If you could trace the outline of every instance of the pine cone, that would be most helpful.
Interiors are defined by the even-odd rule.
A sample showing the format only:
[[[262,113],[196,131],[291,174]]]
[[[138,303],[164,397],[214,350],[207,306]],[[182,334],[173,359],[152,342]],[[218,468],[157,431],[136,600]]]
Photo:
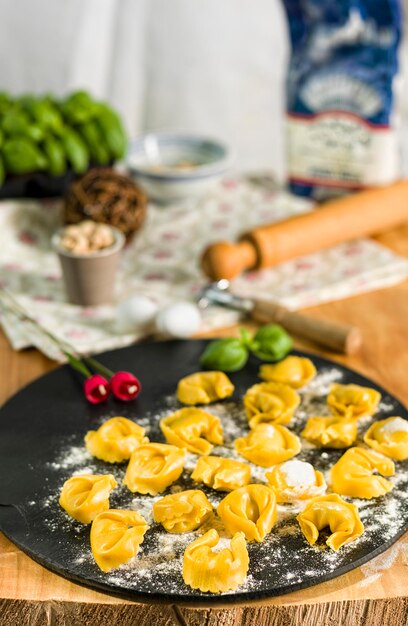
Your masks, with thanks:
[[[122,231],[128,241],[143,223],[146,214],[147,198],[144,192],[134,183],[132,179],[109,168],[93,168],[80,178],[73,182],[66,195],[64,206],[64,219],[66,224],[75,224],[84,220],[90,219],[96,222],[108,224],[117,228]]]

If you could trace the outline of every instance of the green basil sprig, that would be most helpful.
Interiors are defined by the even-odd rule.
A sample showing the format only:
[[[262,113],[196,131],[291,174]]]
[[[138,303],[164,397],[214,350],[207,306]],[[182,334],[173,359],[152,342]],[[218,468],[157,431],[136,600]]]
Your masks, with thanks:
[[[269,324],[260,328],[253,337],[250,348],[253,354],[262,360],[272,362],[280,360],[289,353],[293,345],[292,339],[280,325],[274,324]]]
[[[212,369],[227,372],[233,372],[242,369],[245,365],[251,352],[256,356],[262,360],[270,362],[278,361],[288,354],[292,348],[293,343],[291,338],[282,327],[276,324],[269,324],[260,328],[253,337],[246,329],[241,329],[241,333],[239,338],[228,338],[216,340],[211,342],[204,351],[200,359],[201,365],[206,369]]]
[[[200,360],[202,366],[207,369],[214,369],[229,372],[237,371],[243,368],[247,361],[249,354],[247,349],[238,338],[226,338],[211,342],[207,347]]]

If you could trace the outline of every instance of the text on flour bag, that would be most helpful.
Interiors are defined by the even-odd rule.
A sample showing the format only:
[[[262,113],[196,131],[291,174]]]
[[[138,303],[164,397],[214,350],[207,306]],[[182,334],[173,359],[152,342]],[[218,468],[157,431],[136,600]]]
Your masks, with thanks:
[[[283,0],[287,15],[292,49],[287,82],[287,131],[289,184],[294,193],[319,199],[362,188],[392,183],[400,176],[400,156],[397,134],[396,89],[398,85],[398,55],[402,26],[401,0]]]

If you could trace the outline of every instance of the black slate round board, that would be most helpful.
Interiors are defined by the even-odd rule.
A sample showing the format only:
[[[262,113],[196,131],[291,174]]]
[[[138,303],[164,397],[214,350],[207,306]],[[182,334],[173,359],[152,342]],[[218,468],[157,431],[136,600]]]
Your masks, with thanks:
[[[99,359],[113,370],[130,370],[140,377],[144,388],[140,396],[132,404],[111,400],[107,405],[90,406],[84,398],[76,374],[66,365],[38,379],[10,399],[0,411],[0,528],[13,542],[34,559],[51,570],[75,582],[131,600],[212,605],[239,602],[274,596],[308,587],[343,574],[375,557],[397,540],[408,526],[408,490],[407,463],[398,463],[398,484],[390,494],[374,501],[358,501],[366,530],[360,539],[335,553],[323,547],[322,541],[317,548],[309,546],[289,511],[262,544],[249,544],[250,566],[248,582],[235,591],[220,595],[197,592],[184,585],[181,574],[181,559],[185,546],[196,537],[192,534],[177,536],[170,548],[166,543],[174,540],[159,525],[153,524],[132,567],[107,574],[102,573],[93,561],[89,546],[89,528],[70,519],[58,505],[59,492],[64,481],[77,470],[91,465],[91,470],[114,474],[119,482],[126,466],[112,466],[99,461],[80,457],[78,467],[65,455],[74,449],[80,450],[87,430],[96,428],[108,416],[121,415],[150,422],[149,438],[153,441],[164,441],[158,426],[158,413],[168,406],[180,378],[199,369],[198,360],[206,341],[171,341],[160,343],[145,343],[103,354]],[[351,370],[314,355],[304,355],[311,357],[321,377],[336,370],[340,381],[374,387],[382,393],[383,401],[375,420],[396,414],[407,419],[408,413],[400,403],[375,384]],[[258,381],[259,361],[254,359],[241,371],[230,376],[236,387],[233,400],[238,402],[247,388]],[[296,458],[310,461],[318,469],[327,470],[341,455],[342,451],[317,449],[310,446]],[[120,486],[111,495],[111,508],[126,508],[136,496]],[[323,411],[325,397],[316,397],[310,406],[316,413]],[[185,489],[194,486],[186,470],[179,482]],[[289,427],[299,433],[304,423],[301,419]],[[207,494],[221,499],[223,495],[203,487]],[[242,421],[242,434],[246,431],[246,420],[240,416],[235,418]],[[160,554],[166,555],[165,562],[160,561]],[[151,554],[159,555],[155,561]]]

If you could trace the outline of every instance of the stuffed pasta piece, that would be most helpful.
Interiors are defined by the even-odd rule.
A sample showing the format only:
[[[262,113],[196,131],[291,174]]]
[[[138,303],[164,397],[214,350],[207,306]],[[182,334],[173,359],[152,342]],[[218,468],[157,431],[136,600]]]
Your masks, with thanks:
[[[232,535],[237,532],[243,532],[247,541],[253,541],[262,542],[275,524],[277,519],[277,510],[276,497],[274,491],[268,486],[260,484],[251,484],[238,489],[228,494],[220,503],[217,509],[217,512],[228,532]]]
[[[94,518],[100,513],[109,509],[109,496],[111,492],[117,484],[113,475],[100,475],[84,474],[71,477],[65,482],[61,491],[59,502],[60,506],[72,517],[78,521],[87,524],[91,523]]]
[[[288,424],[300,403],[300,398],[297,392],[289,386],[280,383],[271,382],[255,384],[247,390],[243,400],[246,413],[251,429],[261,423]]]
[[[295,389],[303,387],[315,377],[316,373],[316,369],[311,359],[294,356],[288,356],[281,361],[275,364],[265,364],[261,365],[259,373],[260,378],[267,382],[273,382],[286,384]]]
[[[376,389],[368,388],[353,384],[333,384],[331,388],[327,399],[327,403],[333,413],[340,416],[345,417],[358,419],[366,415],[373,415],[376,411],[381,398],[381,394]]]
[[[353,541],[363,534],[364,527],[360,519],[358,509],[356,505],[345,502],[341,497],[336,494],[332,494],[314,498],[307,504],[305,508],[296,518],[305,537],[311,545],[315,544],[319,536],[319,532],[328,526],[331,533],[326,542],[329,547],[336,551],[344,545]]]
[[[97,431],[88,431],[85,437],[85,441],[87,449],[90,453],[97,458],[109,463],[118,463],[129,460],[132,452],[143,443],[150,441],[145,436],[145,430],[132,421],[124,417],[113,417],[105,422]]]
[[[353,497],[369,499],[383,496],[393,488],[393,484],[383,476],[393,476],[395,471],[394,464],[391,460],[376,452],[358,447],[353,447],[346,451],[331,469],[331,486],[333,491],[339,494]]]
[[[234,390],[234,386],[226,374],[220,371],[208,371],[206,372],[198,372],[188,376],[179,381],[177,389],[177,397],[180,402],[187,405],[207,404],[221,400],[231,396]]]
[[[341,449],[353,445],[357,438],[357,425],[356,420],[334,416],[323,417],[317,416],[312,416],[307,421],[306,426],[301,435],[316,446]]]
[[[375,422],[367,431],[364,436],[365,443],[376,451],[381,453],[398,461],[402,461],[408,459],[408,420],[395,416]]]
[[[166,496],[153,504],[153,516],[155,521],[162,524],[166,531],[173,533],[181,533],[194,531],[209,517],[212,512],[213,508],[205,494],[199,490],[187,490]]]
[[[177,480],[183,471],[185,455],[184,450],[174,446],[158,443],[149,443],[140,446],[133,452],[123,481],[130,491],[145,494],[156,495],[162,492],[170,485]]]
[[[91,547],[92,553],[97,564],[102,571],[107,572],[127,562],[136,555],[143,540],[145,532],[150,528],[145,520],[137,511],[112,509],[98,515],[93,521],[90,534]]]
[[[196,466],[191,476],[194,481],[201,482],[210,487],[216,490],[225,491],[230,491],[246,485],[250,482],[250,466],[245,463],[231,459],[214,456],[204,456],[199,458]]]
[[[185,551],[183,561],[183,578],[185,583],[194,589],[198,589],[204,592],[220,593],[234,590],[244,582],[249,568],[249,559],[244,533],[238,532],[232,537],[229,548],[224,548],[217,552],[213,550],[219,542],[219,535],[215,529],[211,529],[188,546]]]
[[[281,463],[291,458],[300,452],[301,448],[301,444],[299,439],[296,435],[280,424],[271,424],[261,423],[256,426],[244,437],[236,439],[234,443],[236,451],[251,462],[262,467],[270,467],[276,464]]]
[[[312,498],[325,493],[327,486],[323,474],[317,470],[309,463],[294,459],[274,467],[272,471],[265,474],[269,484],[275,492],[278,503],[285,503],[297,500],[303,500]]]
[[[183,448],[195,454],[209,454],[213,448],[213,444],[220,445],[223,443],[223,433],[221,423],[218,417],[197,408],[190,407],[186,407],[162,419],[160,425],[162,431],[168,443]]]

